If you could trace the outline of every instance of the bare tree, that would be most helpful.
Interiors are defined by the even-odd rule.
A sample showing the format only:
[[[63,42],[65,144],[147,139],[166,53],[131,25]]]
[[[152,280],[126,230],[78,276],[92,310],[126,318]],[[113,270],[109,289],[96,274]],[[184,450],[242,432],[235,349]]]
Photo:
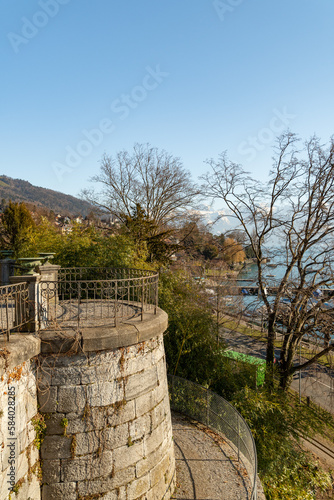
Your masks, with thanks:
[[[334,211],[334,139],[326,146],[322,146],[317,138],[313,137],[298,149],[298,138],[289,131],[278,138],[268,182],[264,184],[255,180],[238,165],[229,161],[225,152],[217,161],[209,160],[211,171],[204,176],[203,190],[207,196],[223,200],[247,236],[255,256],[258,285],[263,299],[268,332],[267,339],[267,382],[273,385],[275,334],[277,323],[283,322],[283,339],[279,367],[280,385],[284,390],[289,387],[294,373],[314,363],[322,356],[334,350],[334,345],[328,332],[328,323],[332,321],[334,309],[327,309],[328,296],[333,285]],[[297,365],[294,362],[295,354],[305,334],[318,344],[310,359]],[[265,273],[266,258],[276,254],[284,265],[285,272],[281,278],[268,280]],[[268,296],[268,287],[273,289],[272,297]],[[286,305],[284,309],[283,298]]]
[[[97,193],[92,190],[83,192],[84,197],[95,206],[108,211],[123,222],[125,216],[131,216],[133,208],[139,204],[145,212],[146,216],[159,226],[179,219],[192,204],[199,193],[191,178],[190,173],[184,169],[180,159],[149,145],[135,144],[132,153],[124,150],[116,154],[114,158],[105,154],[101,159],[100,174],[92,178],[92,181],[103,184],[101,192]]]

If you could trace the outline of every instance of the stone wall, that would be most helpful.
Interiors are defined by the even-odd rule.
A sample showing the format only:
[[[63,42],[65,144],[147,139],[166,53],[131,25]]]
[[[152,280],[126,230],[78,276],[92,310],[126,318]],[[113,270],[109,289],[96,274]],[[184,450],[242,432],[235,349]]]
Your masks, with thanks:
[[[57,332],[49,331],[40,332],[41,339],[28,335],[12,335],[9,343],[0,341],[0,500],[80,500],[103,499],[108,500],[125,499],[168,500],[173,492],[175,480],[175,466],[163,339],[163,333],[167,326],[167,315],[159,309],[157,314],[148,315],[144,321],[134,320],[115,328],[108,327],[90,328]],[[9,494],[9,488],[14,485],[14,492]],[[14,425],[14,435],[10,434]]]
[[[174,473],[175,469],[165,359],[162,335],[167,325],[167,316],[160,310],[157,315],[143,322],[128,322],[117,329],[86,329],[79,340],[69,332],[58,337],[52,332],[46,332],[43,339],[38,376],[40,410],[45,416],[47,431],[41,450],[43,477],[42,500],[70,500],[98,498],[107,500],[120,499],[134,500],[139,499],[157,500],[169,498],[174,486]],[[60,347],[64,352],[58,355]]]
[[[36,430],[39,424],[37,408],[36,381],[36,370],[35,363],[30,359],[40,353],[40,340],[31,336],[12,335],[10,343],[0,341],[0,500],[11,498],[17,500],[40,500],[40,483],[41,475],[39,455],[38,449],[34,443],[36,436]],[[10,491],[14,487],[15,493]]]

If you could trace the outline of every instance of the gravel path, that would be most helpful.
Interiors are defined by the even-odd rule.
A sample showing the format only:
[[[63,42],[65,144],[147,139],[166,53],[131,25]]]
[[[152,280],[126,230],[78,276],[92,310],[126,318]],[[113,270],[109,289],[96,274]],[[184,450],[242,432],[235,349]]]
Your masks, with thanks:
[[[186,417],[173,413],[173,434],[175,447],[176,467],[176,479],[177,489],[172,499],[195,500],[251,500],[251,484],[248,474],[242,461],[238,462],[237,455],[233,446],[220,436],[201,424],[191,421]],[[258,499],[261,500],[265,497],[258,493]]]

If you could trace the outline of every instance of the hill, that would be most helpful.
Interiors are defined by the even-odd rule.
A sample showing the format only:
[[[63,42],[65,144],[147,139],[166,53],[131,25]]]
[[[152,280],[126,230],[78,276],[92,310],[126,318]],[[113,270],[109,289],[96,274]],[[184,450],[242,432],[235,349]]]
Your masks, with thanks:
[[[91,211],[92,207],[89,203],[73,196],[49,189],[35,186],[24,180],[11,178],[4,175],[0,175],[0,200],[26,203],[31,204],[51,210],[62,215],[81,215],[84,217]]]

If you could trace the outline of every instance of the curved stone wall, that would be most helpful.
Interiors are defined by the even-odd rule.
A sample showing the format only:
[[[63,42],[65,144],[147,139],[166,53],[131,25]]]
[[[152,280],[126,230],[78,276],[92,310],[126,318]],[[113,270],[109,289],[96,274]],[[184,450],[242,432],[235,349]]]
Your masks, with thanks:
[[[35,443],[36,434],[35,430],[38,425],[38,416],[36,386],[36,370],[35,363],[30,360],[40,353],[40,341],[36,337],[30,336],[11,335],[11,342],[0,341],[0,500],[25,500],[29,499],[40,500],[40,466],[39,453]]]
[[[79,335],[69,331],[57,335],[53,332],[45,332],[42,336],[42,354],[39,362],[38,379],[40,411],[45,414],[46,434],[41,450],[43,478],[42,500],[70,500],[98,498],[107,500],[120,499],[146,499],[157,500],[170,498],[174,485],[174,475],[175,469],[165,359],[162,335],[167,326],[167,315],[160,310],[144,321],[135,320],[117,328],[83,329]]]

